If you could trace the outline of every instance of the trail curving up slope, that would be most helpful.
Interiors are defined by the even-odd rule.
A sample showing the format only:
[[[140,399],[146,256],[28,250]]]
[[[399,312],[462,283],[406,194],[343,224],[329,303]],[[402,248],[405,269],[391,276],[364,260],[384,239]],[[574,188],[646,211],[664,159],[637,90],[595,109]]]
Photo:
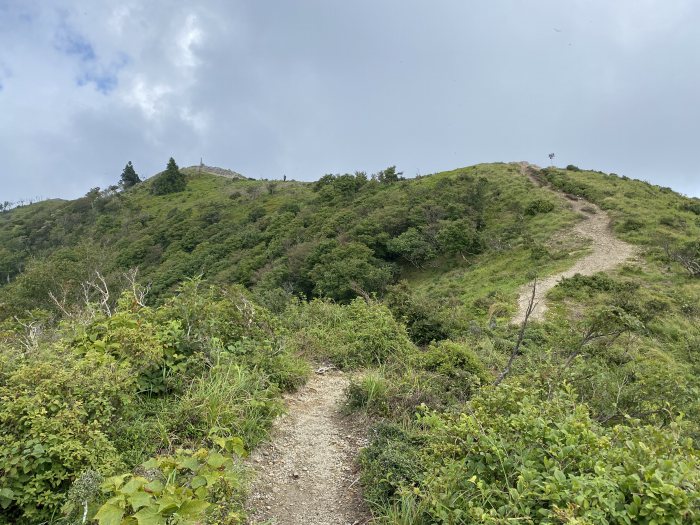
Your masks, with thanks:
[[[304,388],[286,398],[288,413],[276,420],[271,443],[255,452],[250,460],[257,473],[248,504],[250,508],[250,524],[300,525],[360,525],[370,520],[361,496],[355,459],[360,445],[364,444],[362,429],[350,423],[339,411],[349,379],[340,372],[321,369]]]
[[[546,293],[564,278],[569,278],[577,274],[589,276],[599,272],[611,270],[625,262],[637,254],[637,250],[635,246],[615,237],[611,228],[611,220],[607,213],[594,204],[579,197],[568,197],[547,187],[547,189],[569,203],[572,209],[582,215],[583,219],[572,228],[572,233],[592,240],[592,252],[578,260],[569,270],[538,279],[535,300],[536,305],[529,319],[534,320],[543,320],[547,307],[545,301]],[[532,292],[531,283],[520,288],[518,300],[518,312],[511,322],[519,324],[523,322]],[[526,176],[537,186],[545,187],[534,174],[542,168],[524,162],[519,163],[522,174]]]

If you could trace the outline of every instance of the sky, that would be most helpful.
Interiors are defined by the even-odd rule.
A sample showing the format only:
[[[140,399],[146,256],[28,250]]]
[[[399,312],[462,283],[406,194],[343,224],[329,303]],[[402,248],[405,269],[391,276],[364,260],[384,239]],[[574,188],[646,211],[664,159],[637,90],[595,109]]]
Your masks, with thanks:
[[[172,155],[181,166],[203,163],[228,168],[255,178],[314,180],[327,173],[375,172],[393,164],[408,177],[485,162],[525,160],[545,166],[552,151],[558,166],[574,165],[641,179],[700,197],[700,3],[695,0],[339,0],[255,0],[143,1],[0,0],[0,201],[51,197],[74,198],[97,186],[104,188],[117,182],[125,163],[131,160],[142,179],[162,170]]]

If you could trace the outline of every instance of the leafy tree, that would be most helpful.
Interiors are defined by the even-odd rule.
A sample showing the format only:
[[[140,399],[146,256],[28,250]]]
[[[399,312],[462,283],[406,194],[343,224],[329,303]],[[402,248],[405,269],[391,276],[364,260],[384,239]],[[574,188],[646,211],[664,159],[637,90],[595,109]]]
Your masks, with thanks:
[[[396,171],[396,166],[391,166],[379,172],[378,172],[376,176],[378,181],[382,183],[390,184],[404,179],[400,176],[404,173]]]
[[[174,159],[171,157],[168,162],[165,172],[161,173],[153,182],[152,189],[153,194],[158,195],[162,195],[179,192],[184,190],[186,186],[186,181],[185,176],[180,170]]]
[[[466,219],[447,222],[438,233],[438,241],[441,245],[443,250],[448,253],[459,254],[463,255],[470,254],[477,254],[483,251],[484,243],[471,221]]]
[[[402,321],[406,326],[407,331],[412,340],[419,345],[425,345],[433,341],[439,341],[447,338],[449,334],[443,318],[440,314],[439,303],[413,291],[407,281],[403,280],[398,283],[387,288],[386,303],[396,318]]]
[[[134,169],[131,161],[129,161],[123,170],[121,177],[121,186],[125,189],[132,187],[141,182],[140,178]]]
[[[420,231],[416,228],[410,228],[397,237],[391,240],[388,245],[390,251],[399,255],[404,258],[416,267],[422,267],[423,263],[435,257],[436,253],[432,245]]]
[[[346,245],[338,245],[320,256],[317,263],[309,274],[314,284],[314,292],[338,300],[344,301],[354,298],[359,294],[370,293],[383,290],[390,281],[392,277],[391,269],[373,256],[371,249],[360,243],[350,243]]]

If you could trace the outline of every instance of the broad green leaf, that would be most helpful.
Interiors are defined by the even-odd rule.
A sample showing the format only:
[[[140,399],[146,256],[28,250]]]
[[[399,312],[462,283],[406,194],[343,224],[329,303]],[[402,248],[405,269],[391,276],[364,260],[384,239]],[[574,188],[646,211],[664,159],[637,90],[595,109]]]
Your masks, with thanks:
[[[188,457],[183,459],[180,463],[180,467],[186,468],[194,472],[195,472],[199,469],[200,465],[196,458],[190,457]]]
[[[221,454],[217,452],[212,452],[207,460],[207,464],[212,467],[216,469],[221,467],[226,462],[226,458]]]
[[[134,514],[134,516],[138,522],[139,525],[166,525],[166,518],[153,506],[149,506],[143,508]]]
[[[107,503],[100,508],[94,518],[97,520],[100,525],[120,525],[124,513],[123,509],[114,505]]]
[[[199,487],[204,486],[208,483],[205,477],[201,476],[197,476],[193,477],[190,483],[190,488],[195,489]]]
[[[127,495],[131,495],[138,491],[142,487],[147,483],[147,479],[140,477],[135,477],[130,480],[121,488],[121,492]]]
[[[138,510],[142,507],[150,505],[152,503],[152,499],[150,495],[146,492],[138,491],[129,497],[128,501],[134,510]]]
[[[206,510],[211,504],[205,501],[201,500],[194,500],[183,503],[179,510],[177,511],[177,515],[182,518],[188,520],[195,520],[199,518],[203,515]]]
[[[163,491],[164,487],[163,483],[159,480],[155,480],[148,483],[143,486],[143,490],[148,493],[151,493],[156,495],[160,495]]]
[[[180,507],[180,501],[177,500],[170,496],[166,495],[160,499],[158,503],[159,503],[158,512],[164,514],[171,512],[176,509]]]
[[[123,483],[126,478],[131,476],[131,474],[127,473],[121,475],[113,476],[105,480],[102,485],[103,489],[116,491],[121,487]]]

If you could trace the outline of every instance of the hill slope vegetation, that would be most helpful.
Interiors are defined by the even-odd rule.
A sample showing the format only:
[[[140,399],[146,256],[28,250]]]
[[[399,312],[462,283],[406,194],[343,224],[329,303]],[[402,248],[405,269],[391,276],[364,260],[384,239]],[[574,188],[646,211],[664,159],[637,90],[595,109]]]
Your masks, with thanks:
[[[312,363],[329,363],[356,375],[347,388],[346,406],[371,421],[371,443],[360,455],[364,495],[380,523],[696,523],[700,518],[700,389],[700,202],[647,183],[593,171],[547,168],[527,177],[519,163],[478,165],[404,181],[393,167],[370,177],[363,173],[328,175],[313,183],[220,177],[210,170],[185,169],[176,189],[158,195],[158,176],[127,189],[95,189],[74,201],[47,201],[0,214],[0,523],[244,523],[248,472],[241,458],[267,437],[271,423],[282,410],[281,395],[304,384]],[[512,323],[520,290],[534,280],[565,271],[595,249],[595,239],[575,235],[577,225],[596,210],[606,211],[615,237],[635,246],[636,257],[605,272],[564,278],[546,294],[547,314],[519,325]],[[595,205],[574,210],[568,195]]]

